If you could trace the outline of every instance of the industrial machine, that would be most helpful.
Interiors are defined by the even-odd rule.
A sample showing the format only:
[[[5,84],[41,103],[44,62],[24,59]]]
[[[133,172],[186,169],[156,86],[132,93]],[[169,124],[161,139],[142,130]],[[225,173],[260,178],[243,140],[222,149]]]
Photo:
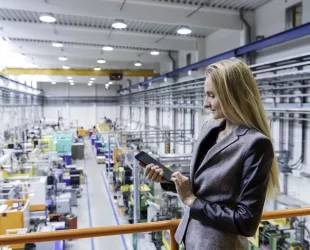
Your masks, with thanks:
[[[301,218],[294,217],[287,219],[283,219],[264,221],[261,222],[255,236],[249,239],[249,250],[308,250],[310,246],[308,241],[305,240],[305,234],[308,229],[305,226],[305,219]]]

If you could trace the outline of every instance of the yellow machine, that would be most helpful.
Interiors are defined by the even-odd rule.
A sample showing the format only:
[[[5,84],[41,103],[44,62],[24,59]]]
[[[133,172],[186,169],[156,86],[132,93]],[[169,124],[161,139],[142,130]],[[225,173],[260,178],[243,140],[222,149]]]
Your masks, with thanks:
[[[78,136],[85,136],[89,135],[89,132],[87,130],[83,129],[79,129],[77,130]]]
[[[0,205],[0,235],[4,235],[7,234],[7,230],[10,229],[27,228],[29,227],[30,215],[29,204],[29,200],[6,200],[3,205]]]

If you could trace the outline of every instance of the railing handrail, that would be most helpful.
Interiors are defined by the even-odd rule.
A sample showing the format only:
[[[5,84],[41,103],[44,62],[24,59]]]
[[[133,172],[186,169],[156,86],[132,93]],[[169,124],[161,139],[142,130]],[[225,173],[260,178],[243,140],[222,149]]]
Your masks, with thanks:
[[[114,226],[87,228],[64,230],[51,232],[33,233],[17,235],[6,235],[0,236],[0,246],[16,244],[30,243],[51,241],[71,239],[82,238],[87,238],[127,234],[147,232],[153,232],[165,230],[170,230],[171,235],[171,239],[173,239],[174,233],[180,222],[180,220],[172,220],[168,221],[162,221],[147,223],[130,224]],[[289,209],[285,210],[265,211],[260,219],[265,220],[283,218],[287,218],[299,216],[306,216],[310,215],[310,207],[304,207],[306,208]],[[172,245],[176,246],[175,241],[170,241]],[[171,249],[177,249],[173,248],[171,245]]]

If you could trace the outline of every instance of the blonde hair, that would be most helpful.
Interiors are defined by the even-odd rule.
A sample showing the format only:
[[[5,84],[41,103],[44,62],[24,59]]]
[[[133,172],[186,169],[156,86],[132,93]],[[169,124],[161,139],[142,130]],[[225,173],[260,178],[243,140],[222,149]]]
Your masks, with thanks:
[[[219,97],[219,101],[224,115],[227,119],[237,124],[242,124],[257,130],[266,136],[272,141],[271,135],[264,108],[257,85],[256,81],[249,67],[243,62],[237,59],[230,59],[226,60],[222,60],[207,67],[206,74],[212,81],[215,94]],[[273,198],[278,194],[280,189],[278,165],[276,156],[275,156],[272,163],[267,190],[267,198]]]

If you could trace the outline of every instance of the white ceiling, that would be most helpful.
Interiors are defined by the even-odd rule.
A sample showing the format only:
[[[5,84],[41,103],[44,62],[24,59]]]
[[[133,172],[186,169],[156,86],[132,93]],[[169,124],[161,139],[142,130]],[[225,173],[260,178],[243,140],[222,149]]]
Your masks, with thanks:
[[[64,64],[74,68],[91,68],[99,66],[110,69],[136,69],[133,63],[138,60],[143,63],[142,69],[153,69],[158,71],[160,67],[160,62],[171,62],[167,52],[180,50],[195,51],[198,38],[203,38],[218,29],[227,29],[238,30],[242,27],[238,12],[242,8],[250,11],[271,0],[127,0],[8,0],[0,0],[0,37],[6,37],[10,39],[10,49],[17,53],[24,54],[29,62],[37,65],[41,68],[61,68]],[[40,14],[49,12],[58,20],[52,24],[42,23],[39,19]],[[115,30],[110,27],[116,19],[123,19],[129,27],[123,30]],[[188,25],[192,30],[192,34],[187,36],[177,35],[176,30],[181,25]],[[64,48],[53,48],[50,43],[58,41],[64,44]],[[105,45],[112,45],[115,49],[110,52],[104,52],[101,47]],[[153,56],[149,53],[153,48],[160,51],[160,56]],[[103,57],[108,63],[97,65],[96,60]],[[63,62],[56,59],[60,56],[67,56],[69,61]],[[55,77],[61,80],[66,81],[66,77]]]

